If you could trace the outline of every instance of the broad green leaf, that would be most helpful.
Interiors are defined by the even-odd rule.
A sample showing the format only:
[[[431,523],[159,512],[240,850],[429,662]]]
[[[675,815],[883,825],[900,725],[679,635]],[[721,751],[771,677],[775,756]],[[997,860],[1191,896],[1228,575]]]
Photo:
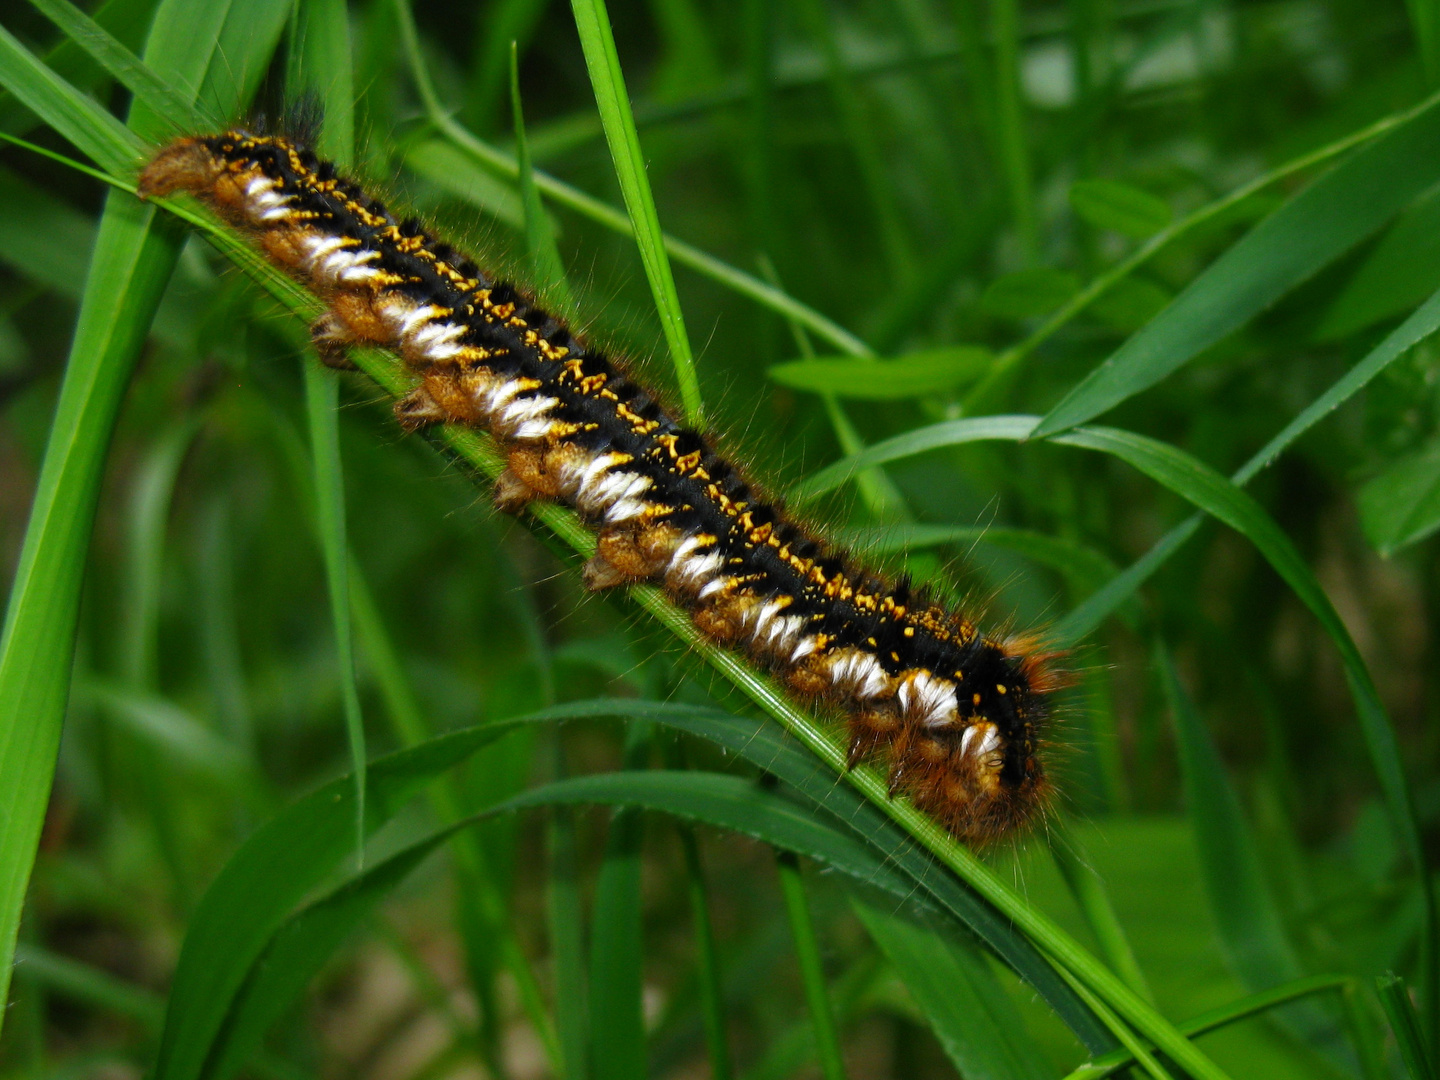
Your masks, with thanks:
[[[292,804],[255,831],[230,859],[200,901],[189,924],[174,974],[155,1072],[156,1080],[199,1080],[251,968],[298,903],[354,849],[355,787],[352,777],[341,777]],[[434,778],[510,730],[514,724],[503,722],[469,728],[373,761],[367,773],[367,831],[373,833]]]
[[[877,944],[882,949],[931,1024],[931,1028],[960,1074],[968,1080],[1039,1080],[1049,1075],[1047,1064],[1034,1048],[1022,1018],[982,956],[971,942],[855,898],[850,905]]]
[[[1172,216],[1168,204],[1163,200],[1143,190],[1118,181],[1098,178],[1077,181],[1069,191],[1070,206],[1080,218],[1097,228],[1111,230],[1136,239],[1145,239],[1168,225]]]
[[[1049,314],[1074,296],[1080,289],[1079,279],[1071,272],[1053,268],[1038,267],[1008,274],[993,281],[981,295],[981,308],[994,315],[1017,320]]]
[[[572,9],[616,173],[676,373],[687,421],[693,425],[701,423],[703,409],[693,356],[643,157],[606,7],[604,0],[572,0]]]
[[[796,360],[770,366],[767,374],[775,383],[801,390],[863,400],[899,400],[947,393],[973,380],[983,372],[994,358],[989,350],[978,346],[953,346],[907,354],[888,360],[877,361],[846,357],[831,357]]]
[[[1034,433],[1036,437],[1050,435],[1085,422],[1155,384],[1228,335],[1383,225],[1396,211],[1440,179],[1440,103],[1435,103],[1359,150],[1303,190],[1223,254],[1160,315],[1094,370],[1047,414]]]
[[[1440,445],[1430,445],[1419,452],[1399,460],[1364,485],[1357,494],[1361,523],[1367,539],[1385,557],[1432,534],[1440,524]]]
[[[1399,217],[1362,261],[1325,313],[1315,331],[1317,340],[1338,340],[1381,321],[1397,316],[1416,307],[1440,286],[1440,188],[1425,195]]]

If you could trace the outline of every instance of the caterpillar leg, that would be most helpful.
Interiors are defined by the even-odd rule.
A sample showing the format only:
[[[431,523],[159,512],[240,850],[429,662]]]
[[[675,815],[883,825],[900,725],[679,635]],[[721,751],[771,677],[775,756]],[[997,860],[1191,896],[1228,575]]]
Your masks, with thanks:
[[[393,409],[398,422],[409,432],[431,424],[444,422],[448,417],[422,383],[409,394],[395,403]]]
[[[348,355],[348,347],[354,343],[344,325],[334,313],[327,311],[314,320],[309,328],[312,343],[320,359],[326,366],[339,370],[356,370],[355,365]]]

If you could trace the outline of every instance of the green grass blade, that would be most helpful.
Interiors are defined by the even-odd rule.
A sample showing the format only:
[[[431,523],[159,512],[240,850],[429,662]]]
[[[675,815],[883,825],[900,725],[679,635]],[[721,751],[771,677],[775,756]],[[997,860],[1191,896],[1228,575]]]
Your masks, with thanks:
[[[1261,867],[1259,852],[1237,796],[1207,730],[1182,686],[1167,651],[1157,645],[1155,660],[1175,728],[1186,802],[1216,923],[1233,967],[1249,989],[1256,990],[1299,978],[1303,972],[1287,937],[1282,918]]]
[[[103,970],[33,946],[22,944],[17,948],[15,958],[17,978],[32,980],[65,997],[135,1020],[148,1031],[158,1034],[163,1018],[164,1004],[162,999],[146,988],[130,984]]]
[[[199,1080],[249,970],[298,903],[327,876],[354,847],[355,788],[353,778],[345,775],[301,799],[258,828],[234,854],[202,898],[190,922],[172,980],[165,1025],[154,1073],[157,1080]],[[500,722],[467,729],[373,761],[367,775],[367,832],[372,832],[390,819],[430,781],[510,730],[513,724]]]
[[[1299,438],[1342,405],[1409,350],[1440,328],[1440,292],[1434,294],[1376,347],[1258,451],[1231,478],[1242,487],[1273,462]],[[1054,631],[1061,644],[1073,643],[1088,635],[1118,606],[1126,601],[1199,527],[1201,520],[1197,515],[1174,527],[1147,553],[1075,609],[1056,626]]]
[[[995,66],[994,121],[1000,160],[1005,174],[1012,214],[1021,253],[1027,263],[1034,263],[1039,255],[1039,244],[1028,145],[1021,99],[1019,31],[1019,0],[994,0],[991,6],[992,33],[995,44]]]
[[[303,362],[306,405],[314,476],[315,512],[326,572],[347,737],[351,755],[356,794],[355,807],[356,859],[362,859],[365,833],[365,774],[367,758],[365,731],[355,676],[343,476],[338,429],[338,382],[333,373],[323,370],[308,349]]]
[[[640,863],[645,821],[635,810],[622,808],[613,815],[596,887],[592,915],[589,997],[591,1050],[590,1075],[599,1080],[625,1080],[646,1075],[646,1042],[643,1011],[643,969],[644,949],[640,888]],[[650,742],[649,724],[633,724],[627,733],[624,762],[632,769],[643,765]],[[511,800],[511,805],[522,805],[531,792]],[[562,783],[583,783],[584,779]]]
[[[692,426],[701,424],[703,409],[693,356],[642,153],[604,0],[572,0],[572,8],[612,159],[676,373],[685,415]]]
[[[1392,726],[1366,666],[1346,626],[1290,540],[1258,504],[1233,483],[1175,447],[1120,429],[1092,427],[1078,429],[1053,437],[1051,442],[1096,450],[1117,456],[1247,537],[1313,613],[1338,649],[1371,759],[1395,833],[1415,868],[1425,867],[1407,781]],[[942,446],[997,439],[1022,440],[1030,437],[1035,419],[1026,416],[998,416],[952,421],[912,431],[873,446],[860,454],[822,469],[797,488],[797,497],[811,497],[840,485],[856,471]],[[1434,941],[1435,904],[1427,874],[1418,874],[1426,911],[1425,942]]]
[[[198,425],[187,419],[162,432],[141,463],[131,498],[126,573],[127,582],[121,650],[121,678],[139,691],[156,688],[158,673],[158,627],[165,540],[176,479]]]
[[[854,790],[835,784],[833,774],[786,734],[763,722],[706,708],[634,700],[602,699],[564,704],[522,719],[555,720],[600,716],[638,717],[667,725],[713,743],[794,787],[840,822],[882,859],[880,870],[892,865],[907,876],[899,880],[897,895],[908,899],[918,886],[954,919],[974,933],[1039,994],[1095,1053],[1116,1045],[1024,936],[1017,933],[1007,919],[922,852],[911,839]],[[834,851],[791,847],[811,857],[838,867],[845,864]],[[861,879],[887,888],[868,862]]]
[[[550,859],[547,910],[554,970],[555,1013],[563,1067],[558,1073],[568,1080],[585,1080],[589,1073],[589,1031],[585,979],[584,925],[576,856],[574,815],[570,807],[557,807],[553,812],[548,834],[548,847]]]
[[[347,7],[343,0],[307,0],[293,8],[293,36],[290,42],[290,70],[287,76],[287,92],[293,102],[305,94],[314,95],[322,105],[323,121],[315,151],[322,156],[334,161],[344,170],[353,165],[355,150],[355,99]]]
[[[1403,979],[1391,973],[1375,978],[1376,991],[1396,1040],[1402,1062],[1409,1080],[1435,1080],[1435,1073],[1430,1060],[1426,1039],[1408,990]]]
[[[260,1048],[268,1029],[295,1003],[315,975],[374,908],[399,883],[453,833],[446,828],[422,843],[411,845],[343,884],[295,915],[276,932],[262,955],[257,959],[228,1016],[204,1073],[207,1080],[230,1080]]]
[[[696,949],[697,980],[700,988],[701,1008],[712,1080],[730,1080],[733,1071],[726,1032],[721,976],[705,875],[698,842],[694,830],[686,825],[680,825],[679,833],[686,866],[687,892],[690,902]]]
[[[902,278],[912,275],[915,260],[880,148],[875,139],[875,122],[866,116],[863,104],[846,69],[831,18],[831,11],[818,0],[799,0],[799,14],[810,37],[818,41],[825,65],[827,79],[846,143],[856,162],[875,219],[891,272]]]
[[[853,897],[851,906],[876,944],[881,948],[932,1025],[932,1030],[959,1072],[966,1080],[1041,1080],[1049,1075],[1048,1066],[1035,1049],[1022,1017],[972,942],[945,933]]]
[[[302,358],[317,530],[325,568],[343,709],[355,787],[356,860],[363,866],[366,812],[365,807],[367,749],[364,722],[356,679],[343,467],[338,428],[339,388],[335,373],[323,370],[313,349],[304,348]],[[354,157],[354,112],[347,10],[342,0],[312,0],[293,9],[286,91],[293,102],[312,94],[323,104],[323,119],[316,150],[346,168]]]
[[[31,0],[32,4],[65,33],[67,37],[86,52],[107,72],[157,115],[169,117],[172,122],[197,131],[216,127],[216,120],[203,114],[161,79],[133,53],[94,20],[66,0]]]
[[[1236,329],[1379,228],[1400,209],[1440,178],[1440,102],[1434,102],[1320,177],[1221,256],[1165,310],[1067,394],[1046,416],[1034,434],[1040,438],[1081,424],[1155,384]]]
[[[798,859],[792,851],[777,852],[776,866],[794,941],[803,988],[816,1042],[822,1075],[827,1080],[845,1080],[846,1076],[833,1007],[830,1001],[818,942]]]
[[[104,170],[116,176],[128,176],[141,160],[143,143],[133,133],[91,99],[54,74],[5,29],[0,26],[0,84],[59,134]]]
[[[1154,995],[1136,958],[1103,880],[1091,865],[1079,838],[1062,818],[1051,824],[1048,837],[1050,850],[1058,870],[1112,969],[1142,998],[1153,1003]]]
[[[20,914],[49,791],[69,689],[80,587],[109,439],[129,377],[180,248],[173,229],[155,227],[155,211],[118,192],[109,198],[93,253],[80,316],[8,604],[0,654],[0,789],[11,793],[5,814],[0,817],[0,1001],[6,996]]]
[[[1296,980],[1207,1011],[1177,1025],[1182,1032],[1193,1038],[1315,994],[1336,991],[1346,992],[1354,981],[1344,976],[1315,976]],[[1134,1057],[1126,1051],[1117,1051],[1086,1063],[1067,1075],[1063,1080],[1098,1080],[1119,1073],[1133,1063]]]

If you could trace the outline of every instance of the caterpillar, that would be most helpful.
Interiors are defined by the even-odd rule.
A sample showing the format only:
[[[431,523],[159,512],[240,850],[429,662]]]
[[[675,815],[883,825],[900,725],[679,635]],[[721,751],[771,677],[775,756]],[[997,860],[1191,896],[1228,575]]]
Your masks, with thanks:
[[[179,138],[160,150],[139,176],[141,197],[184,191],[200,197],[327,305],[311,332],[323,359],[340,364],[349,345],[372,344],[394,350],[421,377],[416,389],[394,405],[398,422],[408,430],[443,422],[486,429],[508,457],[494,494],[498,508],[517,514],[533,499],[550,499],[573,507],[596,532],[597,552],[582,569],[586,586],[598,590],[641,581],[657,581],[706,637],[771,668],[798,700],[828,702],[844,712],[849,727],[849,764],[876,757],[888,764],[891,795],[904,794],[959,839],[986,841],[1021,827],[1046,806],[1051,791],[1042,759],[1055,675],[1033,641],[984,635],[974,622],[873,571],[791,518],[701,433],[683,426],[616,361],[587,344],[523,290],[493,277],[412,220],[401,221],[329,163],[287,137],[239,131]]]

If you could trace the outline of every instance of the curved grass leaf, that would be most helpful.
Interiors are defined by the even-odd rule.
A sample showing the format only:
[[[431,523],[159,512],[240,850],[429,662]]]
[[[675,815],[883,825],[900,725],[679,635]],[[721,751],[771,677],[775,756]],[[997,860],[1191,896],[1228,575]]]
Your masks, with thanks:
[[[457,830],[452,826],[383,860],[299,912],[277,931],[255,963],[224,1022],[203,1074],[209,1080],[228,1080],[253,1058],[270,1026],[289,1010],[333,953],[339,948],[382,898]]]
[[[1077,385],[1044,418],[1033,434],[1046,437],[1083,423],[1153,385],[1238,328],[1383,225],[1391,216],[1440,178],[1440,102],[1436,101],[1319,178],[1229,249],[1162,313]]]
[[[884,858],[883,866],[904,872],[906,896],[918,887],[931,897],[934,903],[987,944],[1022,979],[1029,983],[1092,1051],[1115,1044],[1029,942],[1006,919],[924,851],[897,826],[852,789],[835,783],[834,775],[788,735],[769,723],[708,708],[619,698],[567,703],[520,719],[527,720],[560,720],[593,717],[639,717],[672,727],[719,745],[801,792]]]
[[[1278,458],[1290,445],[1342,405],[1408,350],[1440,329],[1440,291],[1436,292],[1376,347],[1258,451],[1231,478],[1242,487]],[[1171,529],[1152,549],[1079,606],[1055,627],[1056,638],[1063,643],[1076,642],[1094,630],[1118,605],[1126,601],[1198,528],[1202,520],[1197,514]]]
[[[994,359],[991,352],[983,347],[962,345],[915,352],[879,362],[865,358],[831,357],[795,360],[773,365],[767,369],[768,378],[779,384],[800,390],[862,400],[901,400],[945,393],[976,379]]]
[[[200,1080],[250,970],[297,904],[330,874],[354,845],[355,783],[346,775],[307,795],[266,822],[238,849],[205,893],[189,924],[174,975],[154,1074],[157,1080]],[[372,834],[433,779],[513,728],[512,722],[495,722],[458,731],[372,762],[367,774],[366,830]]]
[[[1042,1080],[1051,1074],[1025,1029],[1024,1021],[974,944],[855,898],[850,905],[887,957],[931,1024],[931,1028],[960,1074],[968,1080]]]

